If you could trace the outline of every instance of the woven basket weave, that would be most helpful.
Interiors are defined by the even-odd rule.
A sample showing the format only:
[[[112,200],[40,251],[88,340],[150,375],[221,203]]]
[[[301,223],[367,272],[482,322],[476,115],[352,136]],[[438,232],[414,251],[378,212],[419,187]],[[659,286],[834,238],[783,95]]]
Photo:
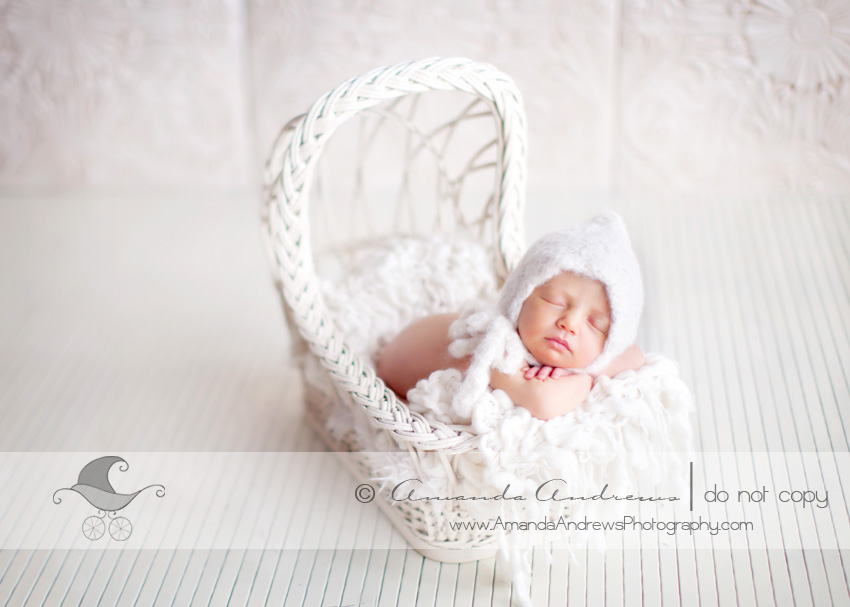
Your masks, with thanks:
[[[453,456],[475,449],[477,437],[469,431],[436,423],[408,410],[406,404],[377,377],[370,361],[350,348],[339,333],[322,297],[314,245],[318,226],[310,211],[321,156],[336,130],[353,117],[371,115],[375,127],[363,127],[373,141],[372,130],[386,128],[389,123],[402,126],[410,136],[401,182],[408,190],[413,188],[411,162],[425,154],[432,158],[440,188],[432,203],[443,208],[433,215],[439,219],[426,227],[420,222],[399,231],[436,231],[471,235],[491,246],[495,275],[503,278],[518,262],[524,250],[522,217],[525,189],[525,115],[520,95],[510,78],[491,66],[465,59],[429,59],[378,69],[347,81],[318,99],[307,112],[288,122],[277,139],[266,168],[263,215],[269,255],[295,345],[302,352],[308,419],[334,450],[356,452],[362,449],[352,437],[342,440],[327,433],[324,422],[334,407],[349,407],[392,436],[399,449],[416,459],[423,450],[441,453],[447,476],[453,478]],[[381,492],[376,501],[414,548],[429,557],[448,562],[461,562],[490,556],[496,548],[492,531],[451,531],[445,521],[466,519],[463,503],[431,505],[427,502],[394,502]],[[436,126],[417,124],[417,97],[436,95],[435,91],[456,91],[467,101],[460,113],[450,114]],[[463,160],[451,152],[452,135],[458,133],[465,120],[481,120],[482,114],[492,118],[492,127],[483,144]],[[467,178],[485,168],[493,172],[491,191],[482,193],[476,212],[470,214],[460,203]],[[359,457],[344,457],[356,475],[365,482],[374,476],[369,453]],[[334,201],[348,209],[363,196],[362,170],[355,168],[356,187],[347,194],[351,200]],[[329,248],[343,248],[331,238]],[[352,162],[358,162],[360,153],[352,155]]]

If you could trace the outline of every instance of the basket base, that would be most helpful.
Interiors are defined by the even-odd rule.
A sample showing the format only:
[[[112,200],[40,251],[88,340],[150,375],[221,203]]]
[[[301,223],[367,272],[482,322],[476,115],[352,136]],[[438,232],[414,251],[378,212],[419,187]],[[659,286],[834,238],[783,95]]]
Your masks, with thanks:
[[[476,548],[456,548],[439,547],[425,542],[410,531],[405,522],[398,512],[383,499],[379,498],[375,502],[397,530],[414,550],[424,557],[435,561],[447,563],[462,563],[476,561],[493,557],[497,554],[498,550],[497,546]],[[311,414],[309,409],[305,411],[305,416],[309,424],[331,451],[337,453],[345,466],[359,482],[368,482],[372,479],[363,477],[363,471],[357,467],[350,457],[345,457],[346,451],[342,450],[328,433],[320,419]]]

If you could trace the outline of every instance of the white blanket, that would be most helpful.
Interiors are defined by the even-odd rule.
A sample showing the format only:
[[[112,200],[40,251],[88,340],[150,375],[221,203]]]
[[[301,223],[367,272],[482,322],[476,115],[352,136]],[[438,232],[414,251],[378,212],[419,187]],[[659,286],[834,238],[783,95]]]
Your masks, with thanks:
[[[646,365],[637,371],[626,371],[613,378],[599,377],[585,402],[569,414],[546,422],[532,417],[526,409],[514,405],[503,391],[486,388],[478,395],[471,414],[453,409],[452,402],[463,381],[457,370],[436,371],[407,394],[410,409],[442,423],[467,425],[479,435],[478,452],[456,458],[456,482],[446,476],[444,459],[438,453],[422,453],[415,463],[406,451],[390,458],[379,474],[390,487],[408,478],[418,478],[417,495],[447,496],[448,492],[466,496],[499,495],[509,486],[509,494],[531,496],[543,482],[564,478],[572,495],[593,495],[607,485],[610,493],[624,494],[639,490],[645,495],[684,495],[692,443],[690,413],[693,406],[690,391],[679,378],[676,364],[660,355],[646,354]],[[375,359],[382,345],[416,317],[431,313],[460,310],[462,301],[493,296],[493,280],[485,252],[474,243],[452,242],[443,239],[421,240],[404,239],[385,243],[354,270],[342,285],[324,286],[326,301],[350,344]],[[545,516],[551,520],[568,511],[573,520],[586,515],[602,516],[614,514],[623,502],[540,502],[528,500],[520,504],[504,502],[499,505],[501,514],[538,521]],[[364,451],[386,451],[394,448],[385,433],[342,410],[328,419],[328,430],[337,433],[354,426]],[[522,539],[515,533],[512,540],[501,542],[511,561],[519,593],[525,598],[530,571],[530,552],[518,550]],[[481,516],[493,516],[493,502],[466,502],[473,514],[478,506]]]

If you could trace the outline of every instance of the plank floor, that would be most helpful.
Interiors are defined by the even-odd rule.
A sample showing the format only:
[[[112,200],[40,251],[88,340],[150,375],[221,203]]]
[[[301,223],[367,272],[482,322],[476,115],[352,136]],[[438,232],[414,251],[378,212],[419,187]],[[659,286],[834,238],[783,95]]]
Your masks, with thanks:
[[[253,201],[241,195],[187,203],[170,199],[116,204],[104,196],[0,201],[0,453],[147,451],[316,452],[325,450],[302,417],[300,382],[290,363],[283,317],[267,269]],[[850,205],[846,200],[754,201],[683,207],[667,203],[621,209],[644,268],[647,302],[638,344],[677,360],[697,403],[693,422],[698,452],[817,452],[817,461],[789,456],[784,466],[770,469],[775,482],[793,475],[843,494],[850,480],[838,461],[850,448]],[[425,559],[412,550],[379,513],[345,514],[345,537],[330,538],[338,548],[101,550],[85,549],[21,549],[0,536],[0,605],[176,605],[435,606],[510,605],[515,594],[506,565],[496,558],[454,566]],[[531,593],[537,605],[849,605],[850,517],[844,504],[831,511],[833,532],[828,536],[804,513],[781,519],[782,545],[803,547],[737,549],[718,537],[706,549],[693,540],[676,539],[677,549],[578,551],[572,561],[566,551],[534,551]],[[251,504],[233,502],[256,527],[281,525],[281,533],[303,534],[303,524],[280,517],[267,521]],[[304,473],[263,491],[276,504],[292,486],[315,492],[316,475]],[[27,509],[47,506],[14,490],[23,479],[8,476],[0,503],[0,519],[14,500],[28,500]],[[343,479],[342,464],[324,466],[321,478]],[[739,461],[727,473],[749,479],[753,471]],[[343,523],[335,519],[321,524],[333,530]],[[764,508],[762,518],[785,516]]]

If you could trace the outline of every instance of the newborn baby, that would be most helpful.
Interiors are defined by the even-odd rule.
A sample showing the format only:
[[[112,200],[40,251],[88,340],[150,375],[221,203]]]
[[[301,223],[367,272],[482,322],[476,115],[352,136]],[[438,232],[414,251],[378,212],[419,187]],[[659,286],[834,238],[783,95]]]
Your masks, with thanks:
[[[464,373],[463,384],[453,404],[461,414],[468,415],[478,393],[488,387],[503,390],[517,406],[526,408],[532,416],[547,420],[564,415],[581,405],[591,390],[595,378],[601,375],[612,377],[622,371],[643,366],[643,354],[634,343],[643,302],[643,289],[638,265],[621,218],[609,212],[590,222],[546,235],[532,245],[504,284],[496,310],[474,308],[463,314],[440,314],[420,319],[403,330],[382,351],[376,372],[397,394],[404,394],[436,370],[455,368]]]

